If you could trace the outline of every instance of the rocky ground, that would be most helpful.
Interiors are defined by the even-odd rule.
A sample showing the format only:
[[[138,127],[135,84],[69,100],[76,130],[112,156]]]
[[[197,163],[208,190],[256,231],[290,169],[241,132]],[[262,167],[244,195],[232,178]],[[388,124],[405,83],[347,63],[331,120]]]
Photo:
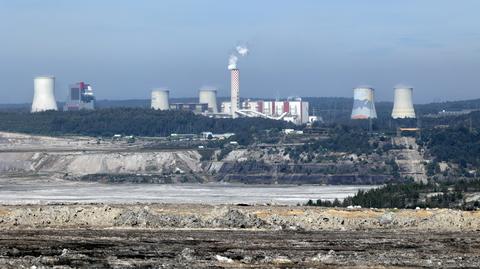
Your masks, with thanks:
[[[421,233],[382,231],[346,232],[257,231],[247,230],[179,230],[112,229],[100,230],[84,229],[66,230],[43,229],[39,230],[8,230],[0,234],[0,267],[5,268],[339,268],[478,268],[480,264],[480,240],[476,233]]]
[[[133,205],[78,204],[74,205],[46,205],[0,206],[0,268],[188,268],[334,268],[338,267],[367,268],[480,268],[480,212],[469,212],[450,210],[386,210],[364,209],[332,209],[290,206],[202,205],[145,204]]]

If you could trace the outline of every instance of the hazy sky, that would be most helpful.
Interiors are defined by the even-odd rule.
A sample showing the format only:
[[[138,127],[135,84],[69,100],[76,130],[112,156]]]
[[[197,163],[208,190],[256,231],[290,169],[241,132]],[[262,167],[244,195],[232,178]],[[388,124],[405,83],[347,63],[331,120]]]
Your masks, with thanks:
[[[90,1],[36,0],[0,0],[0,103],[31,102],[34,75],[50,74],[57,77],[56,92],[58,100],[64,100],[69,82],[86,81],[92,84],[98,99],[147,99],[153,87],[169,87],[172,97],[196,96],[199,88],[206,85],[218,87],[220,96],[229,96],[228,57],[236,44],[247,42],[252,53],[239,61],[242,97],[331,96],[351,97],[353,86],[370,85],[376,89],[377,100],[391,100],[395,84],[407,84],[414,86],[414,99],[416,103],[476,98],[480,97],[480,0],[313,0],[309,1],[253,0],[232,1],[220,0],[123,1],[115,0]]]

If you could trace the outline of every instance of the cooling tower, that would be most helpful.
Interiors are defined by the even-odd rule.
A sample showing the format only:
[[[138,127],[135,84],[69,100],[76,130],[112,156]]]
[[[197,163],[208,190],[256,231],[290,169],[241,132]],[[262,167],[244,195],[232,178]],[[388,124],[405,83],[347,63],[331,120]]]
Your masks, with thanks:
[[[58,110],[57,105],[54,94],[55,88],[55,78],[50,76],[43,76],[39,77],[34,77],[34,94],[31,111],[32,113],[50,110]]]
[[[354,101],[352,110],[351,119],[373,119],[377,118],[374,101],[374,89],[365,87],[354,88]]]
[[[413,98],[412,100],[413,92],[413,88],[405,87],[396,87],[394,94],[394,105],[392,113],[392,118],[396,119],[401,118],[416,118],[416,117],[413,105]]]
[[[208,108],[209,112],[216,113],[218,113],[217,100],[216,101],[217,94],[216,90],[212,89],[201,89],[199,92],[199,103],[204,103],[208,104]]]
[[[163,89],[156,89],[152,91],[151,96],[151,108],[157,110],[168,110],[169,108],[169,90]]]
[[[235,118],[237,117],[236,112],[240,107],[240,98],[239,93],[240,87],[239,74],[239,70],[235,68],[231,69],[230,68],[231,76],[231,109],[232,117]]]

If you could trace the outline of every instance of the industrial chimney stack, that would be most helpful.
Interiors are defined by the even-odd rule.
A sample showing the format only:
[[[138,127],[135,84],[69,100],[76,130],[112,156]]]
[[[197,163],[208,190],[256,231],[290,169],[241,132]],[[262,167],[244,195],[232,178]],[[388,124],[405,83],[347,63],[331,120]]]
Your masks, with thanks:
[[[169,105],[169,90],[163,89],[154,89],[151,94],[151,108],[157,110],[167,110],[170,108]]]
[[[239,70],[236,68],[232,68],[234,69],[230,69],[231,77],[231,108],[232,118],[237,118],[236,111],[241,108],[240,107],[240,95],[239,91],[240,91]]]
[[[394,94],[394,105],[391,117],[395,119],[404,118],[416,118],[416,117],[413,105],[413,98],[412,100],[413,92],[413,88],[405,87],[396,87]]]
[[[34,78],[34,95],[31,110],[32,113],[51,110],[58,110],[54,92],[55,90],[55,78],[51,76],[42,76]]]
[[[354,100],[352,112],[351,119],[373,119],[377,118],[377,115],[374,102],[374,89],[367,87],[360,87],[354,89]]]

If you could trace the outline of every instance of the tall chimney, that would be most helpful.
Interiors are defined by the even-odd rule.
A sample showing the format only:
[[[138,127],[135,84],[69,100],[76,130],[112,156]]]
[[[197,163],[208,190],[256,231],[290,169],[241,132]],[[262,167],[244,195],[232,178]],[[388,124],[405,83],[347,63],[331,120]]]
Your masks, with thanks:
[[[239,70],[236,68],[232,69],[230,69],[231,75],[231,108],[232,118],[236,118],[237,117],[236,112],[240,107],[240,96],[239,92],[240,88],[239,74]]]

